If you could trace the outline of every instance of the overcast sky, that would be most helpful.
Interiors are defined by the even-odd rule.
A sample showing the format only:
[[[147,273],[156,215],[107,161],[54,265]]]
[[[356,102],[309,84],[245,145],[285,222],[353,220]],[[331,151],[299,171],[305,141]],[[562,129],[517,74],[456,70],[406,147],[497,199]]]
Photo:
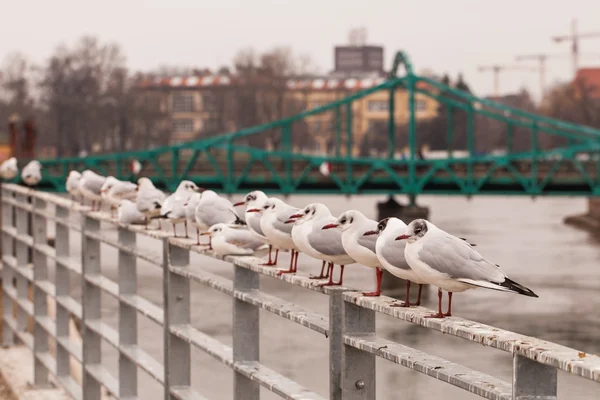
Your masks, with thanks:
[[[563,54],[565,58],[548,62],[548,82],[571,79],[573,75],[569,43],[554,44],[550,36],[570,33],[571,18],[577,18],[580,32],[600,32],[600,0],[594,0],[368,0],[212,0],[109,0],[95,1],[69,0],[38,1],[26,0],[4,0],[2,7],[2,21],[0,25],[0,59],[12,51],[21,51],[37,62],[44,62],[60,42],[71,43],[84,33],[120,43],[126,52],[129,68],[147,70],[166,64],[215,68],[229,62],[238,49],[249,46],[264,50],[277,46],[291,46],[295,51],[309,55],[323,73],[333,68],[333,45],[347,43],[349,29],[364,25],[368,30],[368,42],[385,46],[387,69],[395,49],[403,49],[408,52],[416,69],[428,68],[438,73],[448,72],[453,76],[462,71],[474,90],[481,95],[491,94],[493,87],[491,73],[477,72],[477,65],[502,64],[515,65],[514,57],[519,54],[540,53]],[[539,74],[527,71],[507,71],[501,74],[501,93],[513,92],[524,85],[537,95],[539,91]],[[594,56],[581,59],[581,65],[600,65],[600,38],[581,40],[580,51]],[[529,65],[538,65],[532,60]]]

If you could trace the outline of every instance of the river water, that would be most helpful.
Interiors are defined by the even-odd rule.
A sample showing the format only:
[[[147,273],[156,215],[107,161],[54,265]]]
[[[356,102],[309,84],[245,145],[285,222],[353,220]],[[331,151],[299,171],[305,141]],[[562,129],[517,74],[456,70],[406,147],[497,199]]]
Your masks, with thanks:
[[[529,287],[539,295],[538,299],[481,289],[456,294],[453,299],[454,315],[572,347],[588,353],[600,353],[600,241],[587,233],[563,224],[564,216],[583,212],[586,208],[585,199],[571,198],[477,197],[470,200],[460,197],[422,196],[418,203],[431,207],[430,219],[441,228],[470,240],[485,257],[498,264],[512,279]],[[261,311],[261,362],[324,397],[328,397],[328,343],[326,338],[272,314]],[[511,382],[512,359],[510,354],[384,316],[377,315],[377,331],[380,336],[489,374]],[[377,399],[423,400],[432,398],[453,400],[480,398],[462,390],[387,361],[377,359]],[[225,343],[231,344],[231,298],[199,285],[192,284],[192,322],[195,327]],[[193,351],[192,385],[209,399],[231,399],[233,378],[231,370],[199,351]],[[268,277],[261,277],[261,290],[326,316],[328,300],[324,295],[289,285]],[[351,208],[363,211],[367,216],[375,218],[375,203],[384,199],[380,196],[357,196],[350,198],[338,196],[292,196],[287,201],[300,207],[316,201],[329,205],[335,215]],[[600,399],[600,385],[559,372],[559,399]],[[162,271],[139,261],[139,293],[158,304],[162,302]],[[162,335],[157,325],[139,316],[140,346],[162,362]],[[347,268],[344,282],[349,286],[368,290],[375,283],[372,270],[352,266]],[[202,265],[209,271],[231,279],[233,275],[230,264],[193,254],[192,262]],[[140,399],[162,399],[162,388],[141,371],[139,381]],[[118,308],[116,300],[103,295],[103,319],[116,328]],[[116,251],[103,247],[103,273],[116,281]],[[321,263],[300,255],[299,270],[301,274],[317,274]],[[113,373],[117,373],[117,354],[108,344],[103,349],[103,360]],[[435,290],[430,290],[424,305],[435,309],[437,298]],[[161,245],[151,239],[139,238],[140,242],[155,247]],[[279,398],[262,389],[262,400]],[[285,253],[279,262],[284,267],[288,259]],[[75,248],[79,239],[72,237]]]

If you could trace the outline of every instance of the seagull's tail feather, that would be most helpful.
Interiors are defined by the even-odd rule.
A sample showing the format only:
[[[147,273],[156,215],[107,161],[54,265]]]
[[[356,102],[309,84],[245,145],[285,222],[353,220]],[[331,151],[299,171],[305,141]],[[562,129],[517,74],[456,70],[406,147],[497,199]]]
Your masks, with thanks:
[[[510,278],[505,278],[504,282],[500,283],[500,286],[507,288],[510,291],[526,296],[538,298],[539,296],[536,294],[530,289],[516,282],[509,279]]]
[[[245,221],[244,221],[239,217],[237,213],[236,213],[232,210],[230,210],[235,217],[235,221],[234,221],[230,224],[234,225],[245,226],[247,225]]]

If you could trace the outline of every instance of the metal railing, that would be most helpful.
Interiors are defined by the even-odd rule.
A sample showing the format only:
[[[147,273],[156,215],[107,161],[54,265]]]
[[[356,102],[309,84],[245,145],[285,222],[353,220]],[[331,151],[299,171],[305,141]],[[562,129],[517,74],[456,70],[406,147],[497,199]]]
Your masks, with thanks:
[[[175,238],[168,231],[146,230],[142,227],[117,225],[106,213],[94,212],[62,197],[5,183],[2,187],[3,300],[4,346],[11,346],[15,336],[32,350],[35,361],[34,385],[46,385],[51,377],[75,399],[100,400],[102,386],[118,399],[137,398],[139,368],[164,386],[164,399],[206,399],[191,381],[191,347],[202,350],[234,371],[234,400],[254,400],[260,398],[260,385],[285,399],[325,399],[259,362],[259,310],[264,310],[325,335],[329,342],[329,400],[375,400],[375,361],[378,356],[488,399],[555,399],[557,395],[557,369],[600,383],[600,358],[552,343],[459,318],[441,319],[423,318],[433,311],[422,307],[406,308],[391,307],[395,299],[365,297],[349,288],[321,288],[307,277],[295,275],[277,276],[277,270],[261,266],[255,257],[224,257],[234,265],[234,280],[229,280],[190,263],[190,251],[214,257],[212,253],[199,250],[194,240]],[[378,336],[375,327],[376,312],[513,354],[513,381],[509,383],[475,370]],[[190,282],[199,283],[233,297],[232,347],[227,346],[191,325]],[[260,274],[329,295],[329,316],[322,316],[304,309],[295,304],[259,291]],[[136,293],[137,265],[138,258],[163,269],[163,309]],[[164,363],[160,363],[137,344],[137,319],[139,313],[163,327]],[[101,243],[118,249],[118,283],[101,274]],[[119,303],[118,331],[101,319],[101,292],[116,298]],[[101,344],[102,339],[119,351],[119,368],[115,377],[102,363]],[[68,326],[70,315],[82,320],[82,345],[68,339]],[[78,230],[82,237],[82,257],[76,261],[70,253],[68,234]],[[163,253],[155,253],[137,243],[138,234],[163,240]],[[81,304],[74,298],[68,280],[71,273],[81,275]],[[81,387],[70,375],[69,361],[72,356],[82,365],[83,377]],[[102,222],[118,227],[118,240],[111,238],[100,230]],[[56,228],[55,246],[47,245],[48,220],[54,221]],[[56,302],[56,319],[47,315],[48,300]],[[55,262],[55,280],[50,281],[48,271],[48,259]],[[52,357],[48,344],[49,336],[56,341],[56,357]],[[33,335],[27,332],[27,321],[31,316],[34,321]],[[33,286],[33,301],[28,300],[28,284]],[[81,223],[77,223],[72,214],[80,216]],[[17,305],[15,318],[13,304]]]

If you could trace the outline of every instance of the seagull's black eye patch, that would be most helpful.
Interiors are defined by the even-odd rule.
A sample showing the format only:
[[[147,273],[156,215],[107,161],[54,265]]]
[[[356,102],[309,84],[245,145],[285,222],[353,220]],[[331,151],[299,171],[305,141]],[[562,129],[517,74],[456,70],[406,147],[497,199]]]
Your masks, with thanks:
[[[347,220],[345,219],[347,218],[342,218],[340,221],[340,223],[345,224]]]
[[[353,222],[353,218],[350,218],[349,223],[352,223]]]
[[[418,227],[414,229],[414,233],[417,234],[421,232],[422,230],[422,228]]]

